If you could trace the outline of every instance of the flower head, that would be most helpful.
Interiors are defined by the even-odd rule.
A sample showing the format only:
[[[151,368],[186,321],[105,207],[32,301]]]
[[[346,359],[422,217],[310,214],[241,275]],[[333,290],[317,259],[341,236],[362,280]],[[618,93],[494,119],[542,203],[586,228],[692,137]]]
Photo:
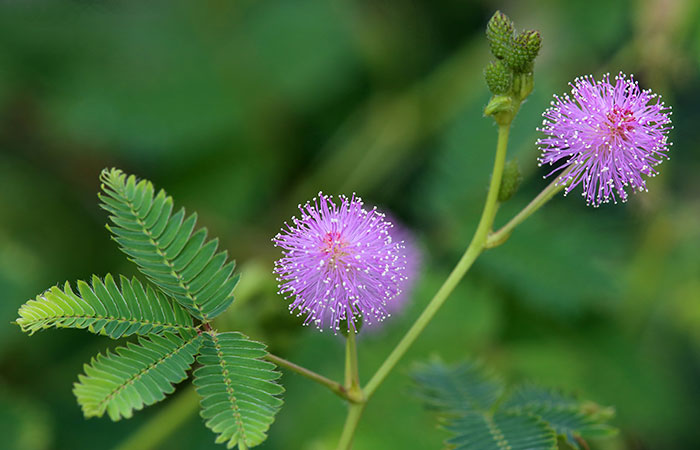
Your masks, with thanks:
[[[401,243],[401,251],[405,257],[405,263],[404,276],[399,282],[400,291],[398,295],[387,303],[386,308],[388,315],[393,316],[400,314],[406,307],[412,296],[416,281],[419,275],[422,257],[416,238],[410,229],[401,223],[390,214],[387,214],[388,221],[394,225],[389,230],[392,241]],[[376,329],[379,323],[369,326]]]
[[[611,201],[616,202],[618,197],[624,202],[629,197],[624,188],[629,187],[633,190],[646,191],[646,183],[642,175],[653,178],[658,172],[653,168],[667,158],[666,152],[672,144],[667,141],[667,134],[672,127],[670,117],[671,113],[657,95],[648,90],[641,90],[635,80],[620,73],[615,78],[615,84],[610,83],[609,75],[605,75],[601,81],[597,81],[591,76],[577,78],[572,85],[571,96],[555,97],[551,107],[544,112],[543,127],[538,129],[548,136],[537,141],[542,154],[539,159],[540,165],[565,161],[548,175],[561,170],[559,184],[571,183],[566,187],[566,194],[580,183],[588,204],[595,206]]]
[[[299,206],[301,218],[292,217],[292,225],[287,224],[273,239],[274,244],[283,249],[283,257],[276,261],[274,271],[278,277],[280,294],[293,299],[289,307],[291,312],[296,310],[298,315],[307,314],[305,324],[314,323],[320,330],[327,326],[337,332],[341,320],[347,320],[348,327],[353,326],[357,316],[361,316],[364,323],[369,324],[383,320],[387,315],[387,304],[398,296],[406,279],[406,259],[403,242],[393,240],[390,231],[392,226],[376,208],[368,211],[364,209],[362,200],[354,195],[350,198],[339,196],[339,206],[328,196],[321,193],[313,201]]]

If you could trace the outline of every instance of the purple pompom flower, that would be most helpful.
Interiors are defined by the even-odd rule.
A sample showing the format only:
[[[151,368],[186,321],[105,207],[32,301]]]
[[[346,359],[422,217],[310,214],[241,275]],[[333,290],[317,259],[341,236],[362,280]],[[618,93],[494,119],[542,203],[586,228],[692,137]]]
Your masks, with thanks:
[[[632,190],[646,191],[646,183],[642,175],[653,178],[658,172],[653,168],[667,158],[666,152],[672,144],[667,141],[667,134],[672,127],[670,117],[671,113],[657,95],[648,90],[641,90],[631,75],[629,79],[622,72],[616,76],[614,85],[610,83],[609,75],[605,75],[601,81],[597,81],[591,76],[577,78],[572,85],[571,96],[555,97],[551,107],[544,112],[543,127],[538,129],[548,136],[537,141],[542,154],[539,159],[540,165],[565,161],[547,176],[562,170],[560,184],[568,184],[565,194],[581,183],[588,204],[598,206],[611,200],[617,203],[617,195],[623,203],[628,197],[625,187],[629,186]]]
[[[274,271],[278,277],[280,294],[293,299],[289,312],[298,311],[298,315],[306,314],[305,326],[312,322],[320,329],[328,327],[337,332],[341,320],[347,319],[348,328],[353,327],[357,316],[361,316],[364,323],[370,324],[384,319],[387,315],[386,304],[400,294],[402,285],[406,278],[406,259],[403,243],[393,240],[389,232],[392,226],[376,208],[366,211],[360,197],[339,197],[339,206],[332,201],[332,197],[320,193],[313,201],[299,206],[301,218],[292,217],[293,225],[288,224],[273,238],[273,242],[283,250],[283,257],[276,261]]]
[[[400,293],[386,304],[387,316],[396,316],[401,314],[411,299],[416,282],[419,277],[422,256],[414,235],[411,230],[402,224],[389,213],[386,213],[386,219],[394,225],[389,230],[389,234],[394,242],[400,242],[402,245],[401,251],[405,256],[405,266],[404,277],[399,283]],[[382,325],[387,323],[387,320],[382,322],[377,322],[368,326],[369,329],[379,329]]]

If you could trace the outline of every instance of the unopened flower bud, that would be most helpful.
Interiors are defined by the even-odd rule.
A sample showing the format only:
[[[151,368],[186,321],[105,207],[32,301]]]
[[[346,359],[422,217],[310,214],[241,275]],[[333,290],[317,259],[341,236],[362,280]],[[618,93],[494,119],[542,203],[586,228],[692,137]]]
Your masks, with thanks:
[[[505,58],[506,64],[513,70],[517,72],[526,72],[531,71],[532,65],[541,47],[542,41],[539,31],[524,31],[516,36],[512,43],[509,54]]]
[[[517,160],[509,160],[504,166],[501,182],[501,184],[498,195],[498,201],[502,203],[510,199],[515,193],[521,184],[522,178]]]
[[[514,28],[513,23],[506,15],[497,10],[490,20],[487,25],[486,34],[490,44],[492,54],[497,58],[501,59],[507,57],[513,38]]]
[[[486,68],[484,73],[487,85],[492,93],[497,95],[500,94],[505,94],[511,91],[513,80],[513,74],[502,61],[497,61],[495,62],[491,62]]]

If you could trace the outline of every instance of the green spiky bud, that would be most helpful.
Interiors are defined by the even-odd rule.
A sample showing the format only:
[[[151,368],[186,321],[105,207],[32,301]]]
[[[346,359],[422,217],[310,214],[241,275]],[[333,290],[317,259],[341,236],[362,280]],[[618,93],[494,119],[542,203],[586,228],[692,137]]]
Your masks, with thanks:
[[[510,92],[513,82],[513,74],[501,60],[495,62],[491,62],[486,68],[484,73],[487,85],[492,93],[497,95],[500,94],[504,94]]]
[[[513,38],[514,28],[513,22],[504,14],[497,10],[487,24],[486,33],[487,38],[490,44],[492,54],[497,58],[502,59],[508,55]]]
[[[517,160],[509,160],[504,166],[501,182],[501,184],[498,195],[498,201],[502,203],[510,199],[515,193],[521,184],[522,178]]]
[[[529,30],[521,33],[516,36],[512,43],[509,54],[505,58],[506,64],[513,70],[520,73],[524,72],[528,72],[532,70],[532,65],[541,47],[542,41],[541,34],[537,31]]]

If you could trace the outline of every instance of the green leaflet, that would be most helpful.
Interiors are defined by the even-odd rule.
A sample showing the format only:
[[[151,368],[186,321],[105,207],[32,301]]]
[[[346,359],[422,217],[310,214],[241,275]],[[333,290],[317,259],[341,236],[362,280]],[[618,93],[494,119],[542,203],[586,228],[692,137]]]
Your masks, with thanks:
[[[602,437],[616,434],[616,429],[604,423],[614,416],[614,410],[610,408],[602,408],[595,404],[588,402],[582,402],[574,396],[531,384],[527,384],[517,387],[500,408],[511,413],[526,413],[540,418],[546,422],[574,448],[580,448],[575,436],[588,437]]]
[[[419,394],[427,406],[438,411],[455,414],[475,410],[489,411],[503,394],[504,388],[501,382],[494,377],[487,376],[483,370],[473,363],[464,363],[451,367],[440,364],[434,364],[423,366],[412,374],[415,382],[421,387]]]
[[[283,402],[279,397],[284,390],[276,381],[281,375],[272,363],[262,360],[267,354],[264,345],[250,340],[238,332],[217,333],[208,322],[226,309],[233,300],[232,292],[240,276],[233,274],[235,262],[228,262],[225,250],[217,252],[218,240],[206,240],[206,229],[195,230],[196,214],[185,217],[184,208],[173,214],[173,200],[161,190],[154,196],[153,184],[113,169],[102,171],[101,206],[109,212],[113,226],[108,226],[114,240],[155,286],[121,276],[119,285],[109,273],[103,280],[94,275],[90,284],[79,280],[75,291],[67,281],[62,289],[56,285],[20,307],[16,323],[29,334],[52,327],[85,329],[115,339],[136,334],[139,341],[93,357],[72,389],[86,417],[109,415],[113,421],[132,417],[134,411],[162,400],[185,378],[196,357],[201,367],[195,371],[194,385],[201,398],[201,414],[209,428],[219,435],[216,442],[246,448],[261,444]],[[194,319],[205,323],[195,327]],[[200,326],[208,330],[202,334]]]
[[[202,416],[206,421],[206,426],[219,435],[216,440],[217,443],[226,443],[229,449],[242,443],[246,447],[256,446],[266,439],[266,433],[283,402],[279,397],[285,389],[275,381],[282,375],[275,370],[275,365],[262,359],[267,353],[263,344],[250,340],[240,333],[234,332],[219,333],[211,331],[203,334],[203,344],[197,360],[201,365],[194,373],[194,384],[201,397]]]
[[[211,320],[226,309],[234,299],[232,292],[238,280],[239,276],[232,276],[235,262],[227,262],[227,251],[217,252],[218,240],[206,241],[206,228],[195,231],[196,213],[185,218],[185,210],[181,209],[173,214],[173,199],[162,190],[155,194],[153,184],[146,180],[137,181],[133,175],[128,176],[118,169],[103,170],[101,177],[103,194],[99,195],[103,208],[109,212],[113,225],[108,228],[121,249],[153,283],[200,320]]]
[[[121,289],[119,289],[112,276],[108,274],[103,281],[93,275],[91,287],[85,281],[78,281],[77,286],[78,293],[74,292],[67,281],[62,290],[56,285],[20,307],[16,323],[26,332],[32,333],[49,327],[87,329],[93,333],[104,334],[114,339],[134,334],[145,335],[165,332],[194,331],[192,317],[177,304],[173,304],[161,293],[148,286],[146,288],[135,278],[130,281],[121,275]]]
[[[614,428],[604,423],[612,417],[613,411],[609,408],[602,408],[590,402],[583,402],[572,396],[529,384],[520,386],[507,395],[502,382],[487,373],[477,365],[465,362],[451,367],[438,362],[417,367],[412,376],[418,388],[418,394],[428,407],[436,411],[453,437],[446,441],[450,448],[489,450],[516,450],[521,449],[552,450],[557,448],[557,435],[574,447],[578,449],[577,437],[603,437],[615,433]]]
[[[446,442],[456,449],[483,450],[557,450],[555,432],[543,421],[534,416],[503,413],[498,413],[494,415],[471,412],[449,421],[446,429],[452,432],[455,436]]]
[[[165,333],[161,336],[152,334],[149,338],[139,338],[138,344],[128,343],[126,347],[118,347],[114,353],[107,351],[105,355],[99,354],[84,366],[85,374],[79,376],[79,380],[74,386],[74,393],[86,417],[102,416],[106,411],[112,420],[116,421],[123,417],[130,418],[133,414],[133,410],[140,410],[145,405],[151,405],[165,398],[165,395],[174,392],[174,384],[186,379],[186,372],[194,361],[194,357],[200,348],[202,339],[197,333],[186,333],[181,337],[171,333]]]

